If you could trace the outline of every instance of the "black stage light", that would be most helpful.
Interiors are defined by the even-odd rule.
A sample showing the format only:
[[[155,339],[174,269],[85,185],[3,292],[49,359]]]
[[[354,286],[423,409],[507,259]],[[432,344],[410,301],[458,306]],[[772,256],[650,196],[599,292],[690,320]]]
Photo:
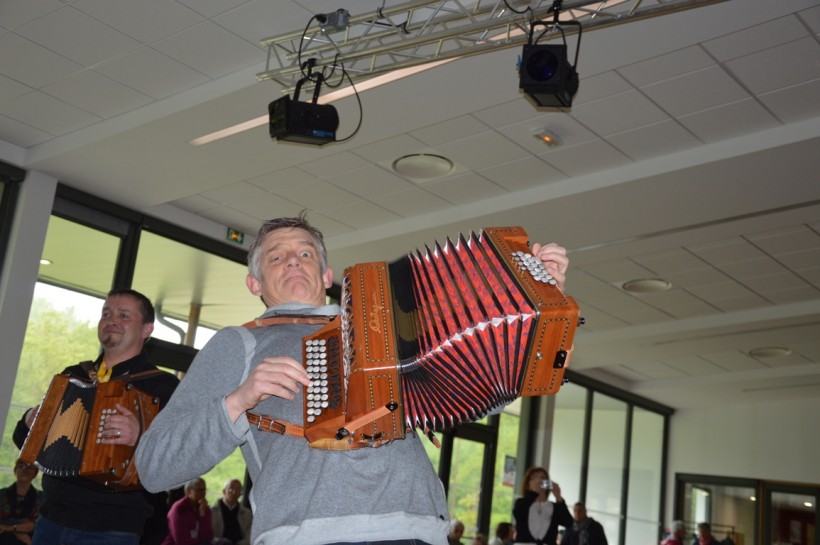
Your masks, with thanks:
[[[567,58],[567,44],[524,44],[519,71],[519,88],[539,107],[571,108],[573,96],[577,93],[579,86],[579,77],[574,66],[570,64]]]
[[[269,113],[269,131],[272,139],[316,145],[323,145],[336,140],[336,133],[339,123],[339,117],[335,108],[331,105],[323,105],[298,101],[298,89],[293,101],[288,94],[270,103],[268,107]]]

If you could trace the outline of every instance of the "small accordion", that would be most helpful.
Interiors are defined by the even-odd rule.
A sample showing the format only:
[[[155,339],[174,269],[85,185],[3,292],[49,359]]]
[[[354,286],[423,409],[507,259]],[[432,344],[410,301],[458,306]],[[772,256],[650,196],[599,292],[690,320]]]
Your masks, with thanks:
[[[304,391],[304,435],[312,447],[343,450],[385,444],[417,428],[428,434],[481,418],[521,396],[555,394],[562,384],[579,318],[578,305],[558,289],[541,261],[529,252],[526,232],[520,227],[493,228],[412,254],[396,261],[359,264],[345,270],[342,288],[341,315],[313,334],[303,339],[303,360],[312,382]]]
[[[35,464],[47,475],[58,477],[83,477],[97,482],[114,491],[125,491],[141,489],[133,458],[135,446],[108,444],[101,443],[104,423],[109,416],[118,413],[117,403],[127,407],[137,418],[143,431],[147,428],[159,411],[159,400],[136,388],[130,381],[140,374],[114,378],[104,383],[89,382],[65,375],[54,376],[20,454],[20,459],[31,464]]]

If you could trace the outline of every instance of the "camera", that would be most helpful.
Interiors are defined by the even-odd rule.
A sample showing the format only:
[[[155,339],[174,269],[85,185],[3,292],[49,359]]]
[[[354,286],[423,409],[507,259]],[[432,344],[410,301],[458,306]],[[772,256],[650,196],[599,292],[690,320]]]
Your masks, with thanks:
[[[552,486],[551,480],[547,479],[546,479],[541,482],[541,488],[547,490],[551,490]]]

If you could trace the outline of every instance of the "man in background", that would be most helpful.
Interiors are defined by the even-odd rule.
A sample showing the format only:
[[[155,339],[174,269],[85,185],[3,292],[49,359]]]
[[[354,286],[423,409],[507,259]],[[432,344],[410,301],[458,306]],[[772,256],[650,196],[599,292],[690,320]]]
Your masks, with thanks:
[[[70,544],[91,542],[112,545],[138,545],[146,522],[152,511],[151,502],[146,492],[141,490],[114,493],[102,485],[81,477],[59,477],[43,474],[42,481],[44,497],[32,540],[33,545]],[[86,381],[104,382],[127,374],[131,375],[145,371],[158,371],[149,361],[142,347],[153,331],[155,315],[154,309],[149,299],[139,292],[128,289],[113,289],[104,302],[98,326],[98,335],[103,351],[95,361],[89,361],[67,367],[61,373]],[[107,418],[102,430],[102,442],[106,444],[135,446],[142,432],[137,417],[124,406],[118,404],[118,412]],[[171,373],[160,373],[133,383],[135,387],[157,398],[161,408],[166,404],[179,381]],[[22,447],[40,407],[34,407],[25,412],[12,435],[17,447]]]
[[[223,496],[214,503],[211,508],[214,539],[221,545],[249,545],[252,520],[252,513],[250,509],[240,504],[239,500],[243,493],[242,483],[236,479],[228,480],[223,489]]]
[[[562,545],[607,545],[606,536],[604,533],[604,527],[596,520],[587,516],[587,509],[585,505],[579,501],[572,506],[572,516],[573,522],[571,527],[567,528],[561,541]]]

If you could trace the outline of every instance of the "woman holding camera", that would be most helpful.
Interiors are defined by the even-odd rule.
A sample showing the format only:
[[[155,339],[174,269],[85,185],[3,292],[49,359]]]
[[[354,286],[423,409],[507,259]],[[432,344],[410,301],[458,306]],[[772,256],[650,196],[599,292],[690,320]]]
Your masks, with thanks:
[[[512,510],[516,526],[516,532],[515,543],[542,545],[555,545],[558,532],[558,526],[571,527],[573,519],[562,496],[558,484],[550,480],[547,470],[541,467],[533,467],[527,470],[522,483],[522,496],[516,500]],[[555,502],[548,500],[550,492],[554,496]]]

